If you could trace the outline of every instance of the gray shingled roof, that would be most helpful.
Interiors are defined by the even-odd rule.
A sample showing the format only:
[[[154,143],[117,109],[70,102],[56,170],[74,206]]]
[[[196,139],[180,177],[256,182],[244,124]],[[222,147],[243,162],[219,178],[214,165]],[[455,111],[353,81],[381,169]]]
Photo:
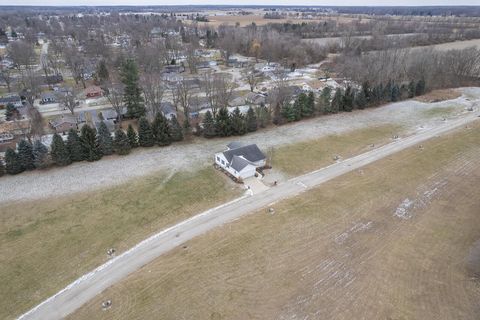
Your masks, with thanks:
[[[223,154],[229,163],[231,163],[234,156],[242,156],[247,160],[251,162],[256,162],[262,160],[266,158],[265,156],[256,144],[253,144],[249,145],[238,148],[225,151]]]
[[[231,167],[237,171],[238,172],[239,172],[248,165],[249,165],[249,162],[241,157],[237,156],[233,156],[233,159],[231,163]]]

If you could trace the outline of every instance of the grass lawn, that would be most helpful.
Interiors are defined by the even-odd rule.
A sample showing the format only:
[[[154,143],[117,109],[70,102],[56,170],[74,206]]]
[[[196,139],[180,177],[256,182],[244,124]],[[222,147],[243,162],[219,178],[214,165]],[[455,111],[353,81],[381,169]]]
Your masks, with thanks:
[[[438,107],[422,110],[423,117],[430,118],[446,116],[447,116],[455,112],[456,108],[453,106],[447,106],[443,107]]]
[[[318,169],[333,163],[333,157],[336,155],[346,158],[371,150],[371,144],[378,146],[390,142],[393,135],[399,135],[402,130],[402,126],[392,125],[385,125],[376,127],[360,129],[337,135],[330,135],[322,138],[294,144],[288,145],[278,148],[273,151],[272,164],[273,167],[291,176],[295,176]]]
[[[426,141],[423,149],[413,147],[333,180],[300,196],[274,204],[274,215],[262,210],[197,238],[161,257],[107,290],[71,315],[71,319],[235,319],[477,319],[480,296],[477,285],[466,276],[463,263],[471,245],[480,237],[480,195],[479,182],[480,126],[477,122],[473,129],[462,129],[452,134]],[[411,217],[403,220],[395,215],[396,210],[408,197],[415,205],[408,208]],[[101,311],[101,301],[112,299],[112,308]]]
[[[235,197],[240,194],[240,190],[223,175],[211,167],[192,173],[178,173],[170,177],[163,174],[158,174],[134,181],[129,184],[101,191],[49,199],[0,205],[0,319],[14,318],[56,292],[81,275],[108,260],[106,250],[113,247],[119,252],[126,250],[149,235],[167,226]]]

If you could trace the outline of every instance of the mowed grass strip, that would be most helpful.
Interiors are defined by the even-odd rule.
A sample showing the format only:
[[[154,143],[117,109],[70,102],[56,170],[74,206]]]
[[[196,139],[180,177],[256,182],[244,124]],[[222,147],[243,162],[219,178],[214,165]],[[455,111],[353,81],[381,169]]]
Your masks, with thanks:
[[[108,259],[106,251],[113,247],[119,253],[129,248],[153,233],[167,226],[240,195],[241,191],[223,175],[212,168],[206,168],[194,173],[177,173],[172,176],[160,173],[133,181],[128,184],[105,190],[56,198],[54,194],[51,199],[16,203],[0,206],[0,319],[13,318],[53,294],[78,277],[104,262]]]
[[[118,284],[110,288],[78,310],[69,319],[230,319],[359,319],[477,319],[480,294],[477,286],[466,277],[462,263],[470,245],[480,236],[480,216],[478,212],[480,201],[478,157],[480,153],[480,127],[478,122],[472,129],[466,129],[425,142],[423,149],[413,147],[338,178],[296,197],[273,205],[275,213],[271,214],[264,210],[212,231],[157,259]],[[394,215],[396,209],[407,197],[421,204],[408,219],[400,219]],[[101,301],[112,299],[112,309],[101,311]],[[435,188],[440,188],[437,194],[430,195]]]
[[[277,169],[290,176],[294,176],[306,173],[334,163],[333,157],[337,155],[346,158],[368,151],[372,149],[372,143],[376,147],[391,141],[393,135],[399,135],[402,131],[402,126],[392,124],[355,130],[340,134],[331,135],[321,138],[284,146],[273,150],[272,163],[273,168]]]

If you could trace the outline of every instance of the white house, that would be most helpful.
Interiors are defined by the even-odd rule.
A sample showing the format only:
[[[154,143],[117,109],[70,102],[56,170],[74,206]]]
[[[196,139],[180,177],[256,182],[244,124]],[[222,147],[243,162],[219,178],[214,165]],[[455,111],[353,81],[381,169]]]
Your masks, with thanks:
[[[227,145],[227,149],[226,151],[215,154],[215,163],[233,176],[238,179],[245,179],[254,176],[257,168],[265,166],[266,162],[266,157],[256,144],[254,144],[243,146],[238,142],[233,142]]]

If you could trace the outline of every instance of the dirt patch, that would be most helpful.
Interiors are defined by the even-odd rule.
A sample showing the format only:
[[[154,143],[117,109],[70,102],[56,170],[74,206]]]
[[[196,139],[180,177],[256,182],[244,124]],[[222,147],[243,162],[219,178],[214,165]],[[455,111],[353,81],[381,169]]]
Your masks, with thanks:
[[[425,94],[421,96],[416,97],[415,100],[418,101],[428,103],[438,102],[442,101],[455,99],[461,96],[462,95],[459,91],[451,89],[443,89],[441,90],[434,90]]]

